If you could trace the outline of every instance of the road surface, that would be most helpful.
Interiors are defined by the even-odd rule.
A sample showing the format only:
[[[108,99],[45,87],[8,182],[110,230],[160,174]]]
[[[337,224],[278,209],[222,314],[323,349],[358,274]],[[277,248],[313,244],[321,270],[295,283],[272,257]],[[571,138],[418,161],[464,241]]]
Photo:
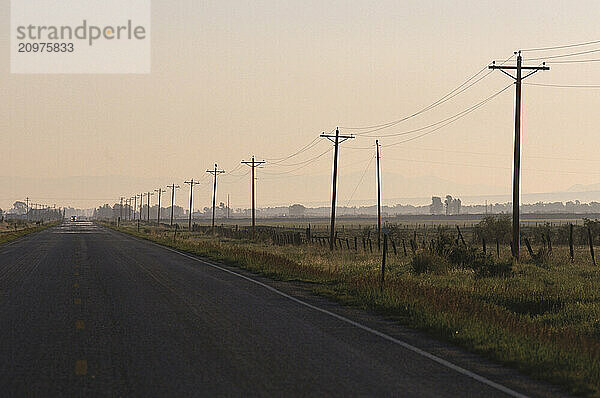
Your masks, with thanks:
[[[421,397],[496,396],[559,396],[557,390],[454,348],[355,309],[345,308],[310,294],[310,286],[271,281],[236,269],[217,265],[86,222],[69,222],[0,247],[0,396],[417,396]]]

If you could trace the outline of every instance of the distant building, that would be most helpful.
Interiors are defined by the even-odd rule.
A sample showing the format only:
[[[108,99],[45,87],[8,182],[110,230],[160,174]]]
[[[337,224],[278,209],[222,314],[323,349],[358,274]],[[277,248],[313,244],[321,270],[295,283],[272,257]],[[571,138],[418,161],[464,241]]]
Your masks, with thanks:
[[[304,205],[298,204],[294,204],[290,206],[289,207],[289,216],[292,217],[304,217],[306,209]]]

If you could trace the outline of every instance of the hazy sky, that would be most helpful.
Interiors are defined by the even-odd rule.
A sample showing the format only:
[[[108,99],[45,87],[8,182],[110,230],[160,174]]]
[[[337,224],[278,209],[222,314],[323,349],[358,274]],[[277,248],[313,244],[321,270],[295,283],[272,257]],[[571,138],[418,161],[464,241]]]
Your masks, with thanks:
[[[182,184],[183,179],[209,177],[205,171],[215,162],[229,172],[254,153],[260,160],[286,157],[312,141],[319,133],[340,126],[362,126],[389,122],[410,114],[435,101],[494,60],[507,59],[514,50],[600,40],[598,20],[600,5],[597,1],[280,1],[152,1],[152,73],[148,75],[10,75],[9,70],[9,0],[0,0],[0,78],[0,208],[28,195],[37,203],[91,207],[172,183]],[[405,198],[436,195],[510,194],[515,93],[512,87],[481,108],[450,125],[418,140],[382,148],[384,203],[406,202]],[[523,193],[562,191],[576,184],[600,183],[600,160],[598,156],[600,89],[569,89],[523,86]],[[294,203],[325,204],[329,201],[332,153],[304,164],[332,146],[327,140],[323,140],[299,156],[257,171],[258,206]],[[375,198],[374,138],[358,138],[342,144],[340,159],[340,205],[370,202]],[[507,77],[497,70],[456,98],[420,116],[379,132],[383,135],[427,126],[463,110],[511,84]],[[551,64],[551,70],[528,78],[529,83],[600,85],[600,62],[576,64]],[[249,207],[249,175],[245,166],[219,180],[219,201],[225,201],[229,192],[234,207]],[[210,206],[210,186],[207,182],[196,189],[195,207]],[[524,58],[573,52],[569,49],[526,54]],[[385,146],[415,135],[380,138]],[[178,191],[178,204],[186,205],[189,190]],[[600,58],[600,53],[591,53],[582,59]],[[581,49],[600,49],[600,44]]]

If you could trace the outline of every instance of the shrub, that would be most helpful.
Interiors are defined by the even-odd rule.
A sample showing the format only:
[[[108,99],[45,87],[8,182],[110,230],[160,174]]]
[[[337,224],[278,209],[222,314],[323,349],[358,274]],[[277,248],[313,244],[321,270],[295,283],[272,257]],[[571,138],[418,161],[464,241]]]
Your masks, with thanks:
[[[512,260],[508,259],[508,260],[495,261],[493,257],[488,255],[473,263],[471,267],[475,272],[477,277],[503,277],[510,276],[513,272],[513,265]]]
[[[450,251],[448,255],[448,259],[451,264],[459,266],[473,270],[477,276],[481,277],[504,276],[509,276],[512,272],[512,261],[510,260],[497,262],[492,255],[483,253],[474,248],[459,246],[454,246]]]
[[[452,264],[462,266],[468,266],[474,262],[479,254],[476,249],[462,246],[453,246],[448,252],[448,259]]]
[[[511,219],[509,215],[505,215],[491,216],[485,216],[475,227],[475,234],[479,242],[483,238],[491,242],[497,239],[501,242],[505,243],[510,241],[512,236],[511,229]]]
[[[444,257],[432,254],[425,252],[418,253],[412,258],[411,265],[413,272],[420,274],[431,272],[441,273],[445,272],[450,268],[450,264],[448,262]]]

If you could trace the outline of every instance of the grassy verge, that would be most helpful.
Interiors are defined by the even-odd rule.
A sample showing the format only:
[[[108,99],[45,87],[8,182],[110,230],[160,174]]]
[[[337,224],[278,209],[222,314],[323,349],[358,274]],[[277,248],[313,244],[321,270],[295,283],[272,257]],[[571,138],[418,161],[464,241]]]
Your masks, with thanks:
[[[318,245],[280,246],[267,243],[223,238],[201,233],[180,233],[174,241],[173,232],[163,228],[144,226],[139,233],[133,225],[123,225],[118,230],[201,256],[253,271],[277,279],[315,282],[315,292],[348,304],[359,306],[394,318],[403,324],[419,329],[502,363],[512,366],[533,377],[564,386],[570,393],[600,398],[600,271],[586,262],[570,263],[566,248],[555,247],[552,258],[541,266],[526,262],[513,267],[510,275],[483,276],[463,267],[448,267],[438,272],[415,272],[413,260],[409,257],[391,256],[384,289],[380,285],[380,257],[376,254],[348,251],[332,252]]]
[[[19,238],[29,234],[38,232],[47,229],[56,225],[58,225],[58,222],[49,223],[44,225],[29,227],[15,231],[9,231],[0,233],[0,245],[6,244]]]

